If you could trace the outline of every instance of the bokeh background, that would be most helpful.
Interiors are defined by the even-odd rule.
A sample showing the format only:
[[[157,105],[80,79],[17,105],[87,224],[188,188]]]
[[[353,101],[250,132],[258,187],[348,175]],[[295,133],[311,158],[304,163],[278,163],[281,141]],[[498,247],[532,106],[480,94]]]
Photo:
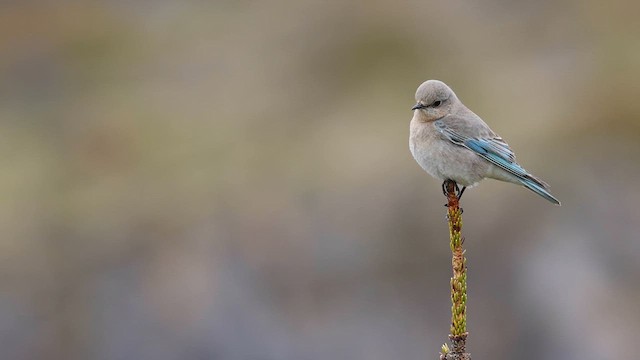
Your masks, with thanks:
[[[640,4],[636,1],[378,1],[5,1],[0,4],[0,341],[2,359],[219,359],[224,360],[435,359],[449,331],[450,252],[440,183],[421,171],[408,151],[408,127],[416,86],[430,78],[446,81],[466,103],[510,143],[527,169],[549,182],[564,206],[555,207],[522,188],[489,180],[466,193],[463,202],[469,274],[469,349],[475,359],[614,359],[638,357],[635,346],[640,328],[640,228],[638,178],[640,174]]]

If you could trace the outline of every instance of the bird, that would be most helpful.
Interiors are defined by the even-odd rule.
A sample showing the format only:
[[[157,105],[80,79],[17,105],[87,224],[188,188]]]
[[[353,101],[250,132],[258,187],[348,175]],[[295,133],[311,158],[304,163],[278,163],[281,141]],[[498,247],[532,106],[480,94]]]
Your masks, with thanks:
[[[438,80],[427,80],[419,86],[415,95],[416,104],[412,108],[414,113],[410,123],[409,147],[414,158],[421,167],[433,177],[444,181],[442,185],[444,193],[447,180],[463,186],[462,190],[457,190],[459,199],[467,187],[473,187],[486,177],[523,186],[557,206],[561,204],[549,191],[549,185],[540,179],[529,173],[517,163],[515,155],[507,143],[491,129],[482,119],[463,104],[449,86]]]

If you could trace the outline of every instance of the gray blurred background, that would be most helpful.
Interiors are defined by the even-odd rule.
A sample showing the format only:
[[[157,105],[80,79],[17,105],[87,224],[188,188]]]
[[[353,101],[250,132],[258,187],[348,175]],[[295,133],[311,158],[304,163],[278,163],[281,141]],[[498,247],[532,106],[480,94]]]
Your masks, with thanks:
[[[549,182],[564,206],[555,207],[525,189],[489,180],[464,194],[463,203],[469,274],[469,348],[474,359],[637,359],[636,343],[640,327],[640,230],[638,178],[640,174],[640,4],[636,1],[441,1],[228,1],[4,1],[0,6],[0,347],[3,359],[217,359],[226,360],[435,359],[449,329],[450,249],[440,184],[417,167],[408,150],[408,126],[416,87],[427,78],[446,81],[463,101],[511,144],[525,168]]]

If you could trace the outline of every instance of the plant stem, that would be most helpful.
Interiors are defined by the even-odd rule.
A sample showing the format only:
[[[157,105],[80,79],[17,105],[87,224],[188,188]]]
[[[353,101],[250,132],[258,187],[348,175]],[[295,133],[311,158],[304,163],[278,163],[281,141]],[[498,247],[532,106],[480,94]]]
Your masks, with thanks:
[[[450,236],[450,246],[452,253],[452,263],[453,275],[450,282],[451,286],[452,314],[450,333],[449,337],[452,343],[451,349],[445,344],[440,358],[444,360],[466,360],[470,359],[470,354],[465,352],[466,340],[468,334],[466,328],[466,303],[467,299],[466,266],[465,252],[463,248],[464,238],[461,234],[462,222],[462,210],[459,206],[458,187],[454,181],[447,180],[444,185],[448,202],[448,221]]]

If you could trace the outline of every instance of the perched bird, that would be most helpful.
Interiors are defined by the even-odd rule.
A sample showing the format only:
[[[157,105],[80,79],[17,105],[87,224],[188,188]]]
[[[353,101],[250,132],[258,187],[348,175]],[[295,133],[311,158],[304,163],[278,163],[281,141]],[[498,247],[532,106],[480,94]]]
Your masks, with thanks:
[[[414,158],[425,171],[434,177],[445,181],[452,180],[464,187],[458,194],[459,198],[466,188],[474,185],[485,178],[490,178],[521,185],[559,206],[559,201],[549,193],[547,184],[529,173],[516,162],[514,153],[503,139],[491,130],[483,120],[465,106],[445,83],[437,80],[429,80],[419,85],[415,96],[417,103],[412,109],[414,114],[410,124],[410,149]]]

